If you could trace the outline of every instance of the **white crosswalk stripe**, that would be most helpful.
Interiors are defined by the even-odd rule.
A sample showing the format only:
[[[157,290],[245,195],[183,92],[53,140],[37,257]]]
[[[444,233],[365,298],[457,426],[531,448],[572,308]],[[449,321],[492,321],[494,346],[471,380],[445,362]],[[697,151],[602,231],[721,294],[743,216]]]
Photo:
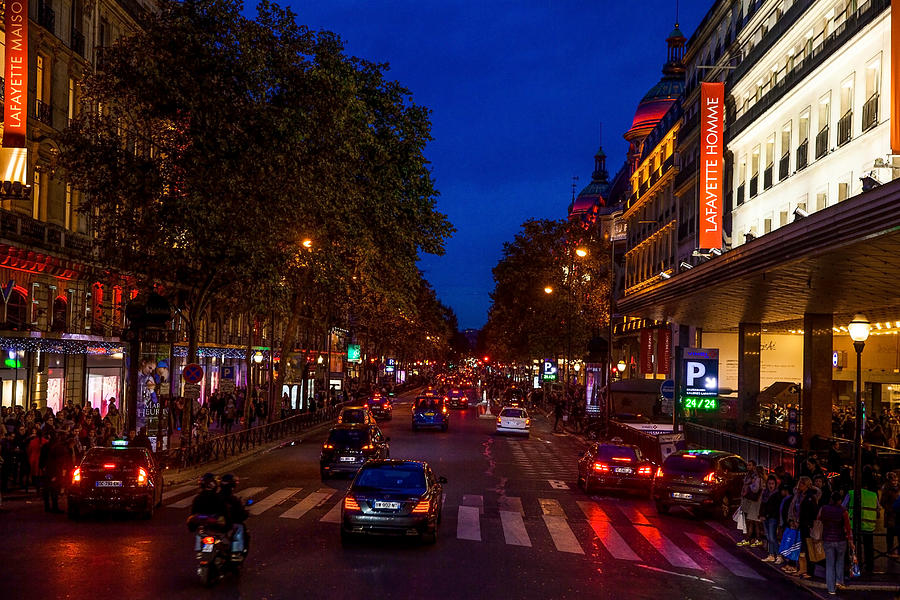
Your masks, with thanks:
[[[666,537],[656,528],[640,526],[635,528],[672,566],[698,570],[702,570],[702,568],[674,543]]]
[[[501,522],[506,543],[511,545],[531,547],[532,545],[526,529],[521,512],[517,512],[501,510],[500,513]]]
[[[764,578],[748,567],[741,561],[737,558],[715,543],[712,539],[698,534],[686,533],[686,535],[708,554],[734,574],[745,578],[763,580]]]
[[[333,490],[318,490],[320,491],[314,492],[286,511],[279,515],[281,518],[299,519],[316,506],[333,495]]]
[[[190,507],[192,505],[194,497],[192,494],[182,499],[167,505],[165,505],[169,508],[175,508],[177,509]]]
[[[283,488],[276,491],[264,498],[254,503],[249,507],[248,512],[252,515],[258,515],[286,500],[301,490],[303,488]]]
[[[163,492],[162,500],[165,501],[188,492],[196,491],[198,488],[198,484],[189,484],[191,485],[186,485]]]
[[[476,541],[481,541],[479,508],[474,506],[462,506],[458,506],[457,538]]]
[[[343,500],[343,496],[339,496],[338,500],[332,507],[320,520],[321,522],[328,523],[341,523],[341,508]]]
[[[563,508],[557,500],[553,499],[539,499],[543,514],[543,519],[557,550],[564,552],[579,554],[585,554],[568,523]]]
[[[256,502],[256,497],[262,492],[268,488],[264,487],[251,487],[243,489],[240,489],[235,492],[235,496],[236,496],[242,500],[252,499]]]
[[[578,501],[577,503],[587,517],[589,524],[602,544],[613,557],[620,560],[638,561],[641,559],[613,527],[608,517],[598,505],[592,502],[584,501]]]

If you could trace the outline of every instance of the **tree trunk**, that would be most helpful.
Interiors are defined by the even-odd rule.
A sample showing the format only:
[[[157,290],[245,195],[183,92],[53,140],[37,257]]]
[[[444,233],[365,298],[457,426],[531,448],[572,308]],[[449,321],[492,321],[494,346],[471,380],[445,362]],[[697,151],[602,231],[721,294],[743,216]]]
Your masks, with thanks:
[[[192,441],[193,421],[193,405],[194,399],[185,398],[182,420],[182,426],[181,443],[182,447],[189,447]],[[185,364],[182,368],[188,364],[196,362],[198,354],[198,332],[194,323],[194,311],[190,311],[186,324],[188,335],[188,349]],[[187,432],[187,438],[185,438],[185,432]]]

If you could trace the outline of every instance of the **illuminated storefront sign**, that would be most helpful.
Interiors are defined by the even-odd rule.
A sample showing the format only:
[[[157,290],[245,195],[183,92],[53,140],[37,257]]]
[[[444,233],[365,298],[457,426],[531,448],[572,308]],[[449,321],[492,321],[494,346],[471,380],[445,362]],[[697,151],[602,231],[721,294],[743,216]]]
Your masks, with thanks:
[[[5,182],[11,182],[25,185],[27,180],[27,152],[26,147],[28,56],[28,3],[23,0],[10,0],[5,5],[4,23],[5,27],[5,88],[3,133],[0,154],[0,179]]]
[[[717,349],[686,348],[683,352],[681,371],[681,388],[679,396],[683,399],[686,408],[702,408],[709,409],[709,404],[705,404],[701,407],[698,401],[704,398],[716,398],[718,394],[718,370],[719,354]],[[694,406],[688,407],[686,402],[691,398]]]
[[[889,80],[890,84],[890,143],[893,154],[900,154],[900,89],[897,88],[900,84],[900,11],[900,0],[891,0],[891,51]]]
[[[723,182],[723,149],[724,83],[701,83],[700,117],[701,137],[699,208],[699,247],[704,249],[721,248],[722,244]]]

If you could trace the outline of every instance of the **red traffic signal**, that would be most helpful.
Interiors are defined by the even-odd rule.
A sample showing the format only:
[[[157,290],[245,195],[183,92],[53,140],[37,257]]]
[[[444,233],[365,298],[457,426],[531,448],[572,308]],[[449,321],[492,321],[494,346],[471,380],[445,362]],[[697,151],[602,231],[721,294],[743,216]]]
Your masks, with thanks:
[[[485,356],[484,355],[483,360],[485,363],[489,362],[489,356]]]

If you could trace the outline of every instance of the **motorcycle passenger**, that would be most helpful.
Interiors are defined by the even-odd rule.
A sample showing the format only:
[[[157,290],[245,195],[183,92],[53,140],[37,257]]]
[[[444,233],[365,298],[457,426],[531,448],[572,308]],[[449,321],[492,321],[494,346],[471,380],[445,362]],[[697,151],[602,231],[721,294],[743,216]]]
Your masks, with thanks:
[[[228,509],[218,491],[218,483],[214,474],[210,473],[206,473],[199,479],[200,491],[193,500],[191,510],[191,515],[188,520],[188,527],[191,532],[195,532],[198,526],[196,519],[197,515],[204,515],[208,517],[219,517],[224,526],[227,522],[227,515]],[[195,547],[196,552],[200,550],[200,536],[196,536]]]
[[[238,481],[232,474],[227,474],[221,477],[219,488],[219,495],[226,509],[225,514],[227,525],[230,529],[232,542],[230,547],[235,559],[241,560],[246,553],[249,542],[249,535],[246,530],[245,522],[249,515],[242,501],[233,493]]]

